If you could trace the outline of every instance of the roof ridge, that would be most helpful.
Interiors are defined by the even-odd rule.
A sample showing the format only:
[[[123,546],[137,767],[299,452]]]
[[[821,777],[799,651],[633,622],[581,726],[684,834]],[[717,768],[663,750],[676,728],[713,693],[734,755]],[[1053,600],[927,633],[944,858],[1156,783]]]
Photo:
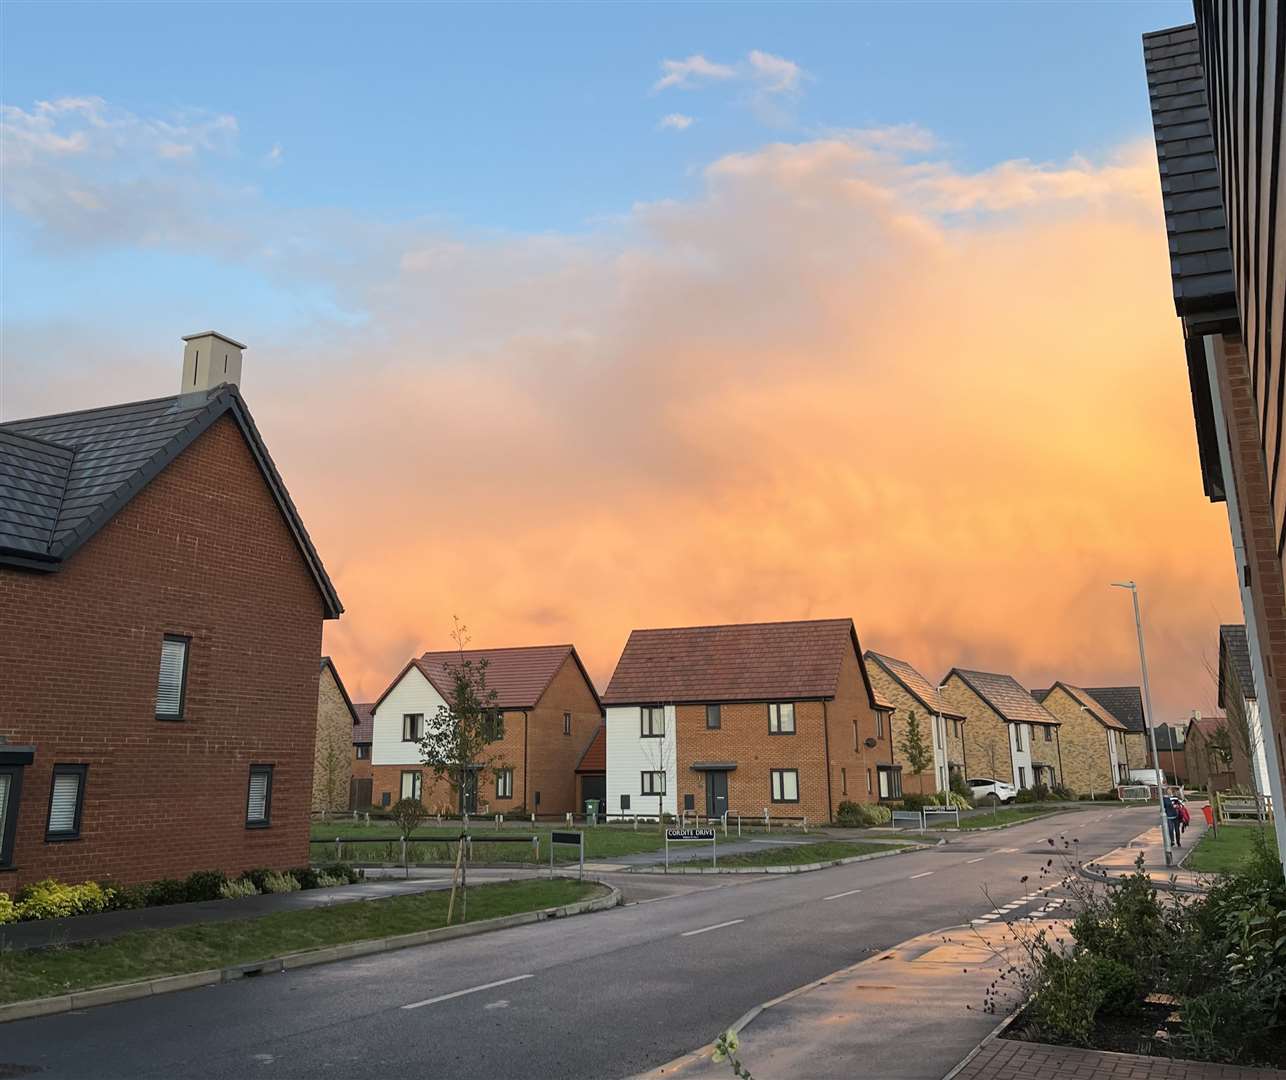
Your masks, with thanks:
[[[630,631],[631,635],[638,633],[654,633],[681,630],[687,631],[758,627],[836,624],[842,623],[851,625],[853,621],[851,617],[831,617],[833,618],[781,620],[676,626],[635,628]]]
[[[497,652],[542,649],[573,649],[574,645],[570,643],[553,643],[549,644],[486,647],[463,649],[455,649],[427,650],[422,653],[421,657],[433,655],[444,655],[448,653],[461,653],[466,654],[480,652]]]

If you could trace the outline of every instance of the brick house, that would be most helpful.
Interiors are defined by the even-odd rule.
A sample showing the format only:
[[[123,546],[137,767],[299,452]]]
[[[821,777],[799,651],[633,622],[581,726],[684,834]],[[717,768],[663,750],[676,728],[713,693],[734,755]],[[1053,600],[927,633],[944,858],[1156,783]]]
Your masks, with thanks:
[[[1078,794],[1103,795],[1129,779],[1125,740],[1127,732],[1125,725],[1084,689],[1059,681],[1047,690],[1033,691],[1033,696],[1061,722],[1055,737],[1061,782]]]
[[[1038,784],[1051,786],[1058,781],[1058,738],[1059,720],[1039,703],[1025,688],[1009,675],[953,668],[942,681],[942,697],[949,707],[966,718],[964,725],[965,751],[973,777],[994,777],[1026,789]]]
[[[1218,689],[1217,703],[1227,717],[1231,739],[1239,756],[1250,756],[1250,767],[1247,772],[1257,794],[1266,795],[1271,791],[1267,755],[1267,743],[1257,699],[1250,661],[1246,631],[1244,625],[1222,625],[1219,632]]]
[[[1125,762],[1129,769],[1152,769],[1152,751],[1141,690],[1138,686],[1105,687],[1084,688],[1085,692],[1106,709],[1124,726]]]
[[[357,714],[336,667],[329,656],[322,656],[318,692],[317,727],[314,754],[314,771],[312,808],[314,812],[333,812],[345,809],[349,803],[353,763],[352,740],[357,721]]]
[[[356,719],[352,734],[352,777],[349,804],[351,810],[366,810],[373,805],[373,777],[371,763],[371,753],[373,733],[373,702],[354,703]]]
[[[906,661],[868,650],[865,656],[868,673],[877,696],[890,703],[890,723],[899,725],[896,730],[891,727],[894,762],[902,767],[905,775],[909,766],[901,745],[902,735],[910,713],[915,713],[920,724],[924,740],[932,746],[934,762],[929,771],[933,792],[948,791],[952,775],[957,774],[963,779],[966,772],[964,729],[965,717],[952,710],[943,699],[936,686]]]
[[[831,821],[841,801],[873,802],[881,789],[892,792],[901,772],[892,760],[885,709],[878,708],[851,619],[638,630],[632,631],[603,698],[606,709],[607,804],[610,814],[695,812],[703,815],[806,816],[811,821]]]
[[[1168,782],[1176,784],[1186,784],[1188,780],[1184,739],[1185,731],[1182,725],[1161,724],[1156,726],[1156,736],[1159,756],[1162,768]]]
[[[418,797],[431,809],[454,814],[463,806],[469,813],[561,815],[577,809],[578,783],[575,770],[602,722],[602,705],[573,645],[555,645],[428,652],[410,662],[373,705],[371,768],[375,803],[385,807],[405,797]],[[457,793],[422,763],[417,742],[451,695],[450,669],[462,656],[475,662],[487,661],[487,685],[498,692],[498,736],[491,750],[498,770],[466,792]]]
[[[0,875],[0,892],[47,877],[73,882],[91,878],[133,883],[212,869],[283,868],[307,863],[322,624],[343,610],[238,387],[243,347],[216,333],[187,337],[179,395],[0,424]]]
[[[1239,787],[1250,789],[1250,763],[1248,757],[1239,751],[1236,739],[1231,737],[1224,717],[1203,717],[1197,715],[1190,719],[1185,732],[1184,743],[1189,785],[1209,792],[1230,790]]]

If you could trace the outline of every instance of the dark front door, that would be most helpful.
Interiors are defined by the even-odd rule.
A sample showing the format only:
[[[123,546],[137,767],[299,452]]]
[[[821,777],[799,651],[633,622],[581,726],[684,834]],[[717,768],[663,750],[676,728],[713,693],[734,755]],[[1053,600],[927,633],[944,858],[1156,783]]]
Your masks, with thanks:
[[[581,790],[582,798],[581,805],[577,809],[578,814],[585,811],[585,803],[589,800],[597,800],[599,804],[599,811],[600,815],[606,812],[606,779],[605,774],[583,774],[581,778]]]
[[[706,791],[707,803],[706,812],[709,817],[714,818],[720,817],[728,810],[728,775],[726,771],[718,770],[706,771]]]
[[[477,770],[469,769],[460,795],[462,813],[473,815],[477,813],[478,774]]]
[[[366,810],[372,805],[372,794],[373,782],[372,778],[355,778],[350,779],[350,789],[349,810]]]

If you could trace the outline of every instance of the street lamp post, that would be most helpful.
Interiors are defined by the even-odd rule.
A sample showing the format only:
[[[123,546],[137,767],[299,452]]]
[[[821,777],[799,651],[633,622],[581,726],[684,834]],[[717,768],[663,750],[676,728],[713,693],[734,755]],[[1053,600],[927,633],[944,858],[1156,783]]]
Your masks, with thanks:
[[[1132,597],[1142,675],[1146,726],[1148,730],[1155,771],[1157,776],[1158,804],[1165,862],[1167,867],[1173,864],[1173,856],[1170,834],[1164,806],[1163,778],[1157,745],[1150,694],[1150,687],[1137,585],[1133,580],[1126,582],[1113,582],[1111,586],[1130,590]]]

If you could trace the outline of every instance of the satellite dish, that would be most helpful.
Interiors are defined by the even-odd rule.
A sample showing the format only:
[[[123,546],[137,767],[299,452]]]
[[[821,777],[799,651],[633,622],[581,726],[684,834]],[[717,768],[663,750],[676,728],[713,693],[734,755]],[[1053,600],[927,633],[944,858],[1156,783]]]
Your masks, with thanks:
[[[868,748],[872,748],[876,747],[877,743],[877,739],[873,737],[869,737],[865,739],[865,746]]]

